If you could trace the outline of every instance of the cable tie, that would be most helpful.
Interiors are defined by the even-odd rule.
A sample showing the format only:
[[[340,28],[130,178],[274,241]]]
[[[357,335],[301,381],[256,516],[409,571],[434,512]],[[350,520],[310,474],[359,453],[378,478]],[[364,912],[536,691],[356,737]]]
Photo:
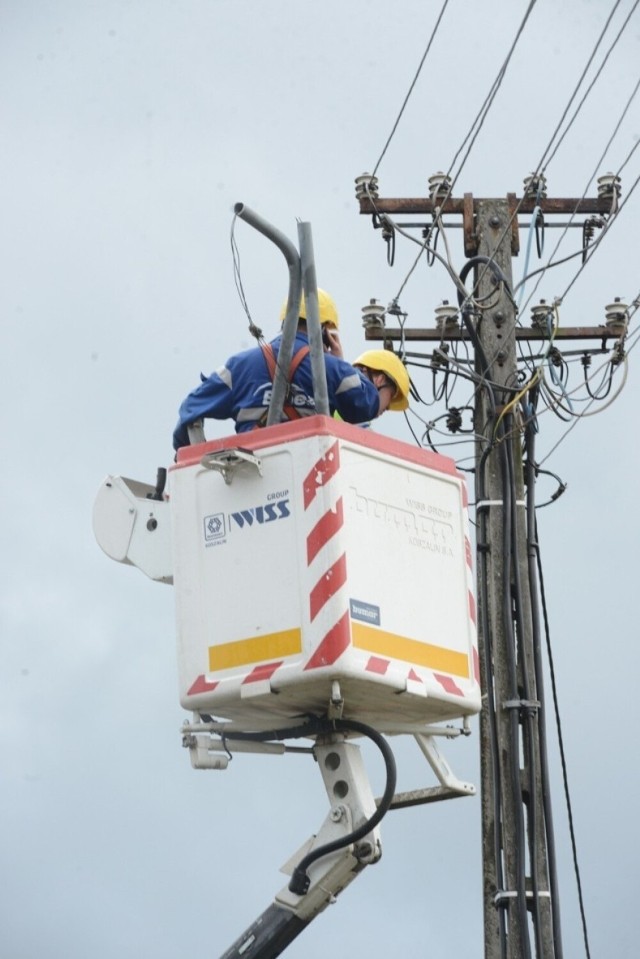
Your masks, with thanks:
[[[494,905],[498,907],[502,906],[506,900],[518,898],[519,894],[517,890],[499,890],[494,897]],[[550,899],[551,895],[550,891],[546,890],[541,890],[537,892],[537,898],[545,897]],[[533,899],[534,893],[530,890],[525,890],[525,899]]]
[[[510,700],[506,701],[502,704],[502,708],[506,710],[509,709],[520,709],[527,710],[532,713],[536,712],[541,706],[540,701],[534,700],[523,700]]]

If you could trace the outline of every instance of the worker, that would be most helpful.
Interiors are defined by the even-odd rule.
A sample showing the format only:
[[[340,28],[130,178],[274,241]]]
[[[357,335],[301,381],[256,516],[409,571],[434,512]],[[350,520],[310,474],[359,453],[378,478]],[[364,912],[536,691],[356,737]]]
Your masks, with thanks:
[[[180,406],[178,423],[173,434],[174,450],[189,444],[188,427],[203,418],[235,419],[236,432],[244,432],[266,424],[276,362],[282,339],[281,334],[270,343],[232,356],[223,367],[207,377],[201,376],[202,383],[189,394]],[[351,423],[363,423],[375,418],[387,409],[392,402],[397,402],[398,386],[383,370],[371,377],[366,366],[359,370],[344,360],[338,331],[339,321],[337,309],[333,300],[325,291],[318,289],[319,316],[323,337],[328,399],[331,414],[337,411],[344,420]],[[281,421],[314,415],[316,411],[314,397],[304,297],[301,302],[299,319],[288,378],[290,382]],[[280,319],[284,320],[287,304],[282,307]]]
[[[387,350],[370,350],[360,355],[353,365],[360,370],[378,387],[389,381],[393,384],[394,394],[387,407],[388,410],[401,411],[408,409],[409,400],[410,379],[403,363],[395,354]],[[335,419],[343,419],[337,411],[333,414]],[[370,422],[357,424],[364,427],[370,427]]]

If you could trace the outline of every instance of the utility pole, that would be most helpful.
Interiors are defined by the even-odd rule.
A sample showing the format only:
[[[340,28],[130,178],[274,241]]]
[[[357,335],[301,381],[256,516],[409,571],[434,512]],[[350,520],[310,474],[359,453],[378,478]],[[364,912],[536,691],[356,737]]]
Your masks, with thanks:
[[[483,700],[480,734],[484,934],[484,959],[563,959],[546,745],[545,707],[541,668],[536,562],[537,550],[534,489],[535,465],[530,448],[524,463],[522,454],[535,409],[537,385],[535,375],[527,382],[518,377],[517,341],[548,341],[551,308],[538,307],[542,321],[530,328],[520,327],[512,291],[512,258],[520,252],[518,215],[533,214],[540,229],[545,217],[587,215],[583,238],[605,224],[605,217],[615,211],[619,189],[617,177],[601,177],[598,197],[590,199],[546,199],[542,181],[532,179],[520,200],[513,193],[502,199],[453,198],[445,176],[431,177],[430,198],[384,199],[377,195],[377,178],[364,175],[356,180],[361,215],[370,215],[388,244],[395,242],[395,215],[421,215],[423,221],[411,224],[426,236],[444,224],[444,216],[461,218],[467,263],[458,276],[464,280],[472,272],[473,282],[464,284],[473,296],[458,290],[459,318],[430,329],[392,328],[373,309],[364,323],[367,340],[382,340],[389,349],[400,340],[405,345],[432,341],[434,369],[447,359],[441,348],[445,341],[466,340],[473,349],[477,384],[474,405],[476,495],[478,630]],[[588,328],[553,328],[553,344],[568,340],[599,340],[599,353],[618,335],[614,324]]]

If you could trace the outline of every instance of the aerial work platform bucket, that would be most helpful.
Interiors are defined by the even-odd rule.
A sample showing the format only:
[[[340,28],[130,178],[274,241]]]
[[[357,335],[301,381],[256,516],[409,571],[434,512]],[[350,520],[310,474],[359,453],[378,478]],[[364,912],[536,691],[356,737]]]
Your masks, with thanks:
[[[176,593],[180,698],[185,709],[227,720],[234,729],[266,730],[309,714],[325,714],[335,689],[340,689],[345,717],[369,723],[384,732],[413,731],[417,725],[468,716],[481,709],[466,484],[450,459],[321,415],[180,449],[170,475],[173,580]]]

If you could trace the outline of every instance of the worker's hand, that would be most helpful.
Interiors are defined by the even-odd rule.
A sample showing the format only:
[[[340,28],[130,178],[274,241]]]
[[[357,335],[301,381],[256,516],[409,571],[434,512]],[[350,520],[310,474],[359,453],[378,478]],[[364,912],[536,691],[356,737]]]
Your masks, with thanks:
[[[339,358],[343,359],[343,351],[337,329],[325,325],[323,329],[323,340],[325,348],[325,351]]]

